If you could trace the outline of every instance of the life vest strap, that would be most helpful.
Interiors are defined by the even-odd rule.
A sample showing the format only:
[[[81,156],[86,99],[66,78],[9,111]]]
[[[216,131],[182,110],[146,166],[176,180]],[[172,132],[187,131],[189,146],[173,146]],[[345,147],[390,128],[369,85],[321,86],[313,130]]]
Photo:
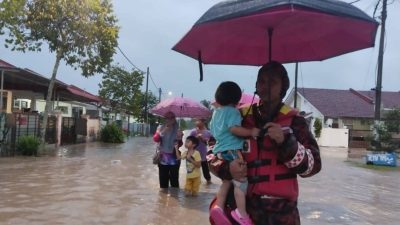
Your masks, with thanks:
[[[268,175],[261,175],[257,176],[248,176],[248,183],[252,184],[256,183],[265,182],[269,182],[270,180],[270,176]],[[288,179],[294,179],[298,176],[294,173],[286,173],[282,174],[276,174],[274,177],[276,181]]]
[[[267,175],[261,175],[259,176],[248,176],[248,183],[251,184],[262,182],[268,182],[269,180],[269,176]]]
[[[293,179],[297,177],[297,174],[293,173],[286,173],[282,174],[276,174],[275,176],[275,180],[280,180],[289,179]]]
[[[247,163],[247,167],[250,168],[256,168],[261,166],[270,165],[271,165],[271,159],[264,159],[260,160],[255,160]]]

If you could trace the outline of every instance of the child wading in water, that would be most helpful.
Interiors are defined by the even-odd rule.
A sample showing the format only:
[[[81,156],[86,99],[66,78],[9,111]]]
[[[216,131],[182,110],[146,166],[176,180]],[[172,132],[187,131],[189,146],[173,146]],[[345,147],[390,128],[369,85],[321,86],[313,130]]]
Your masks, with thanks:
[[[201,157],[200,152],[195,149],[199,145],[199,141],[196,137],[192,136],[188,136],[185,142],[185,146],[188,150],[180,154],[180,151],[176,149],[176,153],[177,159],[186,159],[186,169],[187,169],[185,189],[186,196],[197,196],[200,187],[201,181],[201,174],[200,170],[201,164]]]
[[[216,144],[213,149],[213,154],[229,165],[233,160],[240,160],[242,165],[244,164],[241,152],[245,140],[239,137],[256,137],[260,133],[258,128],[248,129],[241,127],[242,116],[236,106],[240,100],[242,94],[240,88],[236,83],[229,81],[220,84],[215,93],[215,99],[219,106],[214,111],[211,121],[211,131],[216,140]],[[249,216],[246,211],[246,206],[245,197],[248,183],[246,177],[236,177],[232,178],[230,172],[219,176],[222,180],[222,184],[217,194],[217,207],[210,210],[210,215],[216,224],[231,224],[225,214],[223,210],[225,203],[227,194],[232,183],[234,186],[234,194],[237,208],[231,212],[232,217],[240,224],[243,225],[253,224]]]

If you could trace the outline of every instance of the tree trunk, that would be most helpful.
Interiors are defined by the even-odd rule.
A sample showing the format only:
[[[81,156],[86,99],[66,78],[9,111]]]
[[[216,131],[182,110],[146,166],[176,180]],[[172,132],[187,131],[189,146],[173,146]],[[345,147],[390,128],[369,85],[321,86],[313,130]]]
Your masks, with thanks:
[[[45,146],[45,137],[47,126],[48,121],[49,113],[51,109],[51,102],[54,85],[56,78],[57,73],[62,54],[61,50],[57,50],[56,60],[53,69],[52,74],[49,85],[46,99],[45,108],[43,119],[43,126],[42,126],[40,131],[41,145],[41,150],[43,153]]]

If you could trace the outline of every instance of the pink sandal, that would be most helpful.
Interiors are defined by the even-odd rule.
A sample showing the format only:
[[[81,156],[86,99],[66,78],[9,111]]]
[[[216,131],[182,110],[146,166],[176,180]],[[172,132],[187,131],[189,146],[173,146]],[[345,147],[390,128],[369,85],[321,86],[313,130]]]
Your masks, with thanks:
[[[231,216],[232,214],[233,219],[241,225],[253,225],[253,224],[249,216],[248,215],[244,216],[243,216],[239,213],[238,209],[236,209],[231,211]]]
[[[216,206],[210,210],[210,217],[214,222],[215,225],[232,225],[232,224],[227,217],[224,212],[220,207]]]

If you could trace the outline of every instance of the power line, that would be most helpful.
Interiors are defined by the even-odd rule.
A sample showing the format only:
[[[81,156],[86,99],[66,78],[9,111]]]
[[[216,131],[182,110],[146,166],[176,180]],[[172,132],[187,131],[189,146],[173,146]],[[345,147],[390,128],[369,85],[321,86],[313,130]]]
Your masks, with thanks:
[[[157,85],[155,83],[152,77],[151,73],[149,73],[150,77],[151,80],[153,84],[156,88],[158,90],[159,89]]]
[[[118,45],[117,47],[118,49],[127,61],[137,70],[143,73],[145,73],[145,72],[132,63],[132,62],[126,55]]]
[[[145,73],[145,72],[135,65],[127,56],[118,45],[117,47],[118,49],[127,61],[137,70],[143,73]],[[155,82],[154,81],[150,72],[149,71],[149,75],[151,80],[153,84],[157,90],[159,89]]]

